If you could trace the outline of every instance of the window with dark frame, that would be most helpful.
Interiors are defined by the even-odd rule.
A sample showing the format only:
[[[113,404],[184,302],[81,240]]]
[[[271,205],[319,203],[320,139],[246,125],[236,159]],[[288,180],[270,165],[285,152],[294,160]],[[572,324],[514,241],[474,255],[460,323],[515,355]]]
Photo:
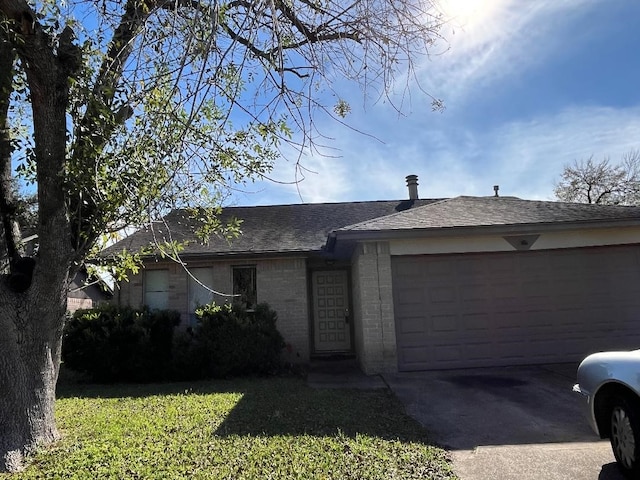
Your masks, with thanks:
[[[166,269],[159,269],[155,270],[146,270],[144,273],[144,303],[151,309],[164,309],[168,308],[169,278],[169,271]]]
[[[238,303],[251,312],[257,304],[256,273],[256,266],[232,266],[233,278],[233,285],[234,303]]]

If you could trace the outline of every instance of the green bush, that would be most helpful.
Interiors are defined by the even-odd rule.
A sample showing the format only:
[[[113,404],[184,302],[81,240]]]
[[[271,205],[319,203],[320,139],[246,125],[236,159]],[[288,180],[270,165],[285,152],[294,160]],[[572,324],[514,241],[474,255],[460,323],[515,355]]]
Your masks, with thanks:
[[[151,311],[147,309],[138,310],[128,307],[122,308],[108,305],[92,309],[77,311],[66,321],[62,349],[62,358],[67,368],[86,374],[92,381],[103,382],[147,382],[167,379],[171,371],[172,357],[173,332],[180,320],[178,312],[159,310]]]
[[[198,323],[195,328],[173,334],[180,320],[179,314],[175,311],[122,308],[108,305],[88,310],[78,310],[66,321],[62,352],[62,358],[67,368],[85,374],[90,380],[103,383],[118,382],[144,382],[168,380],[192,380],[272,373],[280,367],[280,355],[285,345],[282,337],[276,328],[277,314],[266,304],[259,304],[252,313],[239,306],[213,304],[199,309],[197,315]]]
[[[276,328],[277,314],[266,304],[259,304],[252,313],[237,305],[227,305],[221,306],[214,304],[200,308],[196,313],[198,324],[193,330],[185,333],[176,340],[174,371],[178,379],[217,378],[253,374],[267,374],[277,370],[280,365],[280,355],[285,344],[283,338]]]

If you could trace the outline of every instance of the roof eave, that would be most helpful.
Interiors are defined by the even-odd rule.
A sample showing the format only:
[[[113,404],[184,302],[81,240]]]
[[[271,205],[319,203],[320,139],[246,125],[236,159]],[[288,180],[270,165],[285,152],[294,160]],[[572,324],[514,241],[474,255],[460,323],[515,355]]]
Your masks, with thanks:
[[[213,258],[236,258],[259,257],[306,257],[312,254],[322,253],[322,249],[316,249],[285,250],[281,251],[275,250],[253,251],[242,251],[220,252],[209,251],[195,252],[181,252],[180,257],[184,259]],[[158,253],[142,256],[145,260],[157,257],[159,257]]]

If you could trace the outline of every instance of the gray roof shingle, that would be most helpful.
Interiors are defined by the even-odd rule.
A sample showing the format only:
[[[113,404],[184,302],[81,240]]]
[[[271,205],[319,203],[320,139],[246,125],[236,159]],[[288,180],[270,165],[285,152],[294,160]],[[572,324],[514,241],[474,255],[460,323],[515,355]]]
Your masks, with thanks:
[[[453,228],[493,226],[510,226],[539,224],[590,223],[624,221],[640,221],[640,207],[630,206],[613,206],[525,200],[513,197],[475,197],[462,196],[435,202],[424,206],[378,218],[368,220],[339,229],[338,232],[363,232]]]
[[[302,204],[224,208],[220,217],[223,224],[227,223],[232,218],[242,219],[241,230],[243,234],[229,243],[225,239],[212,235],[207,246],[199,242],[194,233],[196,223],[188,217],[186,210],[176,209],[159,221],[153,223],[153,229],[144,228],[108,248],[104,253],[108,255],[126,249],[132,251],[154,244],[154,238],[160,241],[170,240],[190,242],[183,254],[189,255],[208,254],[220,255],[235,254],[299,252],[320,251],[325,244],[329,233],[342,227],[364,221],[385,216],[438,201],[424,200],[377,201],[312,204]]]
[[[524,200],[513,197],[475,197],[461,196],[456,198],[407,201],[381,201],[283,205],[224,208],[220,218],[224,224],[232,218],[242,219],[241,235],[230,242],[214,235],[206,245],[201,243],[194,234],[195,222],[189,218],[185,210],[174,210],[161,221],[153,223],[153,229],[143,228],[104,251],[107,255],[126,249],[133,251],[154,244],[154,238],[161,242],[166,240],[189,241],[183,255],[213,255],[317,252],[322,250],[330,233],[336,232],[339,237],[359,235],[363,233],[404,232],[477,227],[543,225],[598,224],[614,222],[630,222],[640,224],[640,207],[591,205],[545,201]]]

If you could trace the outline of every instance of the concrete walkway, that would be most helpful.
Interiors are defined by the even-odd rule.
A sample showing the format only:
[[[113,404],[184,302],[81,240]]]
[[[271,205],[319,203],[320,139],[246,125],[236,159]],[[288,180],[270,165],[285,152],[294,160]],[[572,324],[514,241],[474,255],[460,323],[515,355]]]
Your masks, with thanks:
[[[616,465],[608,442],[571,442],[548,444],[481,446],[473,450],[460,450],[452,452],[454,470],[461,480],[485,480],[489,479],[516,480],[625,480]]]

